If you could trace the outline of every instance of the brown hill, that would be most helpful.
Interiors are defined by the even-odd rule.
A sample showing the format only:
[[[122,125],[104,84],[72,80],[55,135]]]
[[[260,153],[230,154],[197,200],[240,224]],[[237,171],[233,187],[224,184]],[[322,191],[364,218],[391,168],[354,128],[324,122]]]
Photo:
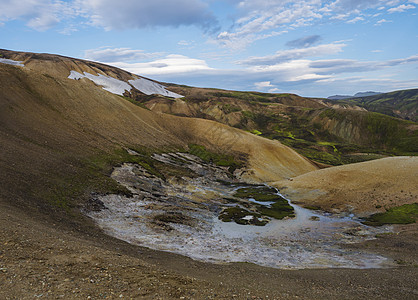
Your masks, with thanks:
[[[369,215],[373,213],[382,212],[393,207],[417,202],[418,196],[418,157],[393,157],[353,164],[329,168],[307,173],[291,179],[274,183],[278,187],[295,202],[310,207],[318,207],[329,212],[352,212],[361,215]]]
[[[0,106],[0,129],[2,154],[1,165],[1,198],[15,199],[17,194],[21,196],[21,202],[29,204],[27,197],[33,197],[41,201],[45,194],[51,193],[60,194],[59,187],[64,178],[78,177],[97,156],[109,155],[117,149],[126,148],[146,147],[150,149],[173,148],[183,148],[192,143],[201,144],[214,151],[240,154],[244,154],[248,157],[249,175],[255,180],[270,181],[274,179],[291,177],[314,170],[315,166],[294,151],[276,141],[270,141],[236,129],[212,121],[178,117],[155,113],[139,107],[120,97],[104,90],[88,79],[74,80],[66,78],[73,69],[98,74],[106,74],[122,80],[130,79],[133,75],[118,69],[95,63],[51,55],[7,52],[2,51],[3,57],[23,61],[26,67],[0,64]]]

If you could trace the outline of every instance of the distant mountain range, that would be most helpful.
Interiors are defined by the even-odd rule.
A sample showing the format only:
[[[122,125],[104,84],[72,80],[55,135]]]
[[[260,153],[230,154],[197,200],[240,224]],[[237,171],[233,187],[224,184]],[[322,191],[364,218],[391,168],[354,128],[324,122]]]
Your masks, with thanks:
[[[365,96],[364,94],[372,93],[373,92],[359,93],[355,95],[363,94],[363,96],[356,96],[355,98],[345,99],[334,99],[337,103],[341,104],[345,103],[359,106],[371,111],[380,113],[399,118],[416,122],[418,121],[418,89],[411,89],[409,90],[403,90],[386,93],[380,93],[378,94]]]
[[[379,92],[368,91],[366,92],[359,92],[354,95],[355,96],[345,95],[334,95],[327,98],[327,99],[332,100],[340,100],[354,98],[372,96],[381,94],[383,93]]]

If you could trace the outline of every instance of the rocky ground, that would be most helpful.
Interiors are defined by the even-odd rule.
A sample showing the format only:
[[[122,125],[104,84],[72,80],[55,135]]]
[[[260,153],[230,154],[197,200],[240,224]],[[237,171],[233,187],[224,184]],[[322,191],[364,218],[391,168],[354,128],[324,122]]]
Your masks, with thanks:
[[[219,265],[198,262],[178,255],[136,247],[104,235],[97,231],[83,232],[65,229],[59,224],[52,226],[39,219],[38,215],[27,216],[10,207],[2,206],[0,210],[0,299],[109,299],[123,298],[166,299],[298,299],[362,299],[366,298],[389,299],[412,299],[418,297],[417,284],[417,234],[416,227],[407,226],[402,228],[399,234],[381,236],[376,240],[353,246],[390,255],[399,261],[399,267],[390,269],[369,269],[365,270],[337,269],[287,271],[261,267],[250,264],[233,264]]]

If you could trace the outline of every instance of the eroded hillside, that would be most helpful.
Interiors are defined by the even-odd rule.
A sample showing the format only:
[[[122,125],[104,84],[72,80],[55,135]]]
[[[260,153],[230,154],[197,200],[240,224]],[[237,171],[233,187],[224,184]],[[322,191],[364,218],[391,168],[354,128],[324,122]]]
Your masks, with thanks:
[[[272,94],[249,92],[240,92],[210,89],[205,89],[171,85],[172,90],[186,97],[179,99],[172,99],[159,97],[143,96],[133,97],[137,103],[145,106],[154,111],[168,113],[176,115],[211,119],[228,125],[246,130],[260,136],[279,141],[291,147],[303,155],[317,162],[334,165],[356,162],[396,155],[416,155],[418,147],[418,128],[416,123],[368,111],[363,107],[347,102],[338,102],[321,99],[305,98],[290,94]]]
[[[341,100],[336,102],[341,104],[348,103],[361,106],[371,111],[377,112],[391,116],[413,121],[416,122],[418,121],[418,89],[411,89],[409,90],[403,90],[363,97],[355,97],[351,99]]]
[[[0,123],[2,156],[1,191],[2,198],[11,202],[29,206],[33,203],[63,209],[72,209],[86,200],[91,192],[103,193],[120,189],[109,177],[111,168],[116,164],[130,159],[124,148],[147,149],[151,151],[163,151],[167,149],[187,149],[190,144],[202,145],[215,152],[232,154],[238,159],[244,160],[248,168],[247,180],[271,181],[278,177],[283,178],[291,177],[317,169],[312,163],[294,151],[276,141],[267,140],[248,133],[213,121],[189,118],[183,118],[155,113],[139,107],[108,91],[87,78],[76,80],[69,78],[71,71],[88,72],[93,75],[102,74],[125,82],[135,76],[124,71],[99,64],[57,56],[2,51],[3,58],[21,61],[24,66],[0,63],[0,96],[1,100]],[[33,201],[27,201],[29,196]]]

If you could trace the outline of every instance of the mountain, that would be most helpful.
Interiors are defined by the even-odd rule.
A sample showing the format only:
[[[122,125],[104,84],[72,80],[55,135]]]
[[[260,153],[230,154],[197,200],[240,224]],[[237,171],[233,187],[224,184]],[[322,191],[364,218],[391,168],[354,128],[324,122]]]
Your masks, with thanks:
[[[362,97],[372,96],[382,94],[379,92],[368,91],[366,92],[359,92],[354,95],[355,96],[345,95],[336,95],[327,97],[327,99],[332,100],[341,100],[353,98]]]
[[[217,121],[270,139],[277,140],[286,145],[291,147],[313,161],[329,165],[336,165],[384,157],[390,155],[416,155],[418,150],[417,127],[411,122],[368,111],[363,107],[350,102],[301,97],[293,94],[276,94],[196,88],[183,86],[169,85],[171,90],[185,97],[180,99],[171,99],[159,97],[147,97],[139,96],[133,100],[153,111],[181,116],[204,118]]]
[[[368,91],[366,92],[359,92],[354,95],[355,98],[362,97],[373,96],[378,95],[383,93],[378,92]]]
[[[354,96],[344,95],[335,95],[327,97],[327,99],[332,100],[340,100],[352,98]]]
[[[356,105],[362,107],[366,108],[367,110],[376,112],[399,118],[416,122],[418,121],[418,89],[411,89],[409,90],[403,90],[386,93],[370,96],[360,96],[356,98],[348,99],[342,102]]]
[[[55,55],[0,50],[0,267],[0,299],[64,298],[203,299],[289,298],[335,298],[408,297],[417,284],[415,232],[412,225],[398,234],[381,234],[375,240],[353,245],[352,238],[363,235],[363,231],[354,230],[342,233],[341,241],[349,240],[350,246],[339,245],[336,254],[344,262],[341,250],[381,260],[386,255],[391,268],[365,269],[353,261],[354,268],[287,270],[259,266],[239,260],[241,253],[220,243],[223,235],[207,244],[210,249],[225,251],[240,263],[212,264],[169,252],[160,245],[165,236],[177,238],[178,228],[201,226],[201,236],[213,231],[204,229],[211,222],[221,222],[220,218],[197,218],[192,215],[216,214],[237,220],[227,231],[243,229],[244,235],[232,239],[246,245],[248,222],[266,222],[265,215],[272,215],[272,233],[284,217],[279,209],[287,210],[286,217],[292,217],[294,210],[269,184],[285,188],[287,194],[298,194],[306,206],[315,205],[317,209],[369,215],[416,202],[416,157],[390,157],[369,162],[319,169],[326,166],[305,157],[301,152],[315,160],[337,164],[397,154],[415,155],[416,123],[370,112],[354,104],[307,98],[289,94],[269,94],[194,88],[159,82],[99,63]],[[144,242],[143,228],[155,229],[154,248]],[[306,220],[307,227],[297,231],[288,230],[289,236],[305,234],[319,221]],[[121,219],[115,219],[105,199],[112,199]],[[311,253],[321,268],[323,261],[308,245],[306,253]],[[244,196],[252,197],[244,202],[237,200],[237,187]],[[267,244],[276,249],[280,248],[263,237],[258,245]],[[372,198],[374,207],[372,211],[364,211],[365,205]],[[258,203],[267,199],[284,202],[265,205]],[[115,221],[121,230],[112,235],[111,226]],[[100,225],[93,216],[95,212],[105,217]],[[135,231],[131,239],[122,240],[121,236]],[[257,235],[260,227],[251,226],[248,230]],[[211,189],[197,188],[196,183],[210,185]],[[337,198],[346,191],[353,199]],[[380,196],[390,190],[390,197],[381,201]],[[177,248],[190,246],[183,239]],[[220,187],[227,189],[231,194],[219,192]],[[403,263],[401,268],[396,267],[395,260]],[[334,207],[328,201],[338,199]],[[370,194],[381,188],[382,193]],[[143,223],[148,218],[153,222]]]
[[[203,145],[216,152],[226,152],[236,155],[245,154],[251,167],[254,180],[270,181],[269,177],[290,177],[316,169],[309,161],[291,149],[277,142],[261,138],[246,132],[207,120],[177,117],[158,114],[130,103],[120,93],[126,96],[139,94],[147,96],[139,90],[143,81],[152,82],[122,70],[96,63],[47,54],[39,54],[5,51],[1,52],[3,59],[18,61],[22,65],[15,65],[0,63],[1,97],[0,123],[2,155],[1,165],[2,194],[15,201],[19,201],[15,195],[29,195],[38,201],[58,201],[57,206],[69,206],[68,199],[55,199],[56,190],[65,180],[79,174],[80,185],[72,188],[80,193],[88,180],[82,176],[91,176],[89,168],[93,168],[97,157],[108,160],[121,159],[119,152],[124,148],[146,148],[150,149],[171,148],[187,148],[189,144]],[[254,147],[261,153],[265,152],[263,156],[255,155]],[[105,182],[96,182],[93,184],[105,184],[107,179],[102,178]],[[286,161],[274,157],[287,157]],[[158,92],[162,90],[161,85],[154,83],[158,85]],[[74,76],[75,72],[85,76]],[[101,174],[100,168],[95,171]],[[21,199],[22,204],[28,201]],[[14,172],[17,167],[20,171]]]

